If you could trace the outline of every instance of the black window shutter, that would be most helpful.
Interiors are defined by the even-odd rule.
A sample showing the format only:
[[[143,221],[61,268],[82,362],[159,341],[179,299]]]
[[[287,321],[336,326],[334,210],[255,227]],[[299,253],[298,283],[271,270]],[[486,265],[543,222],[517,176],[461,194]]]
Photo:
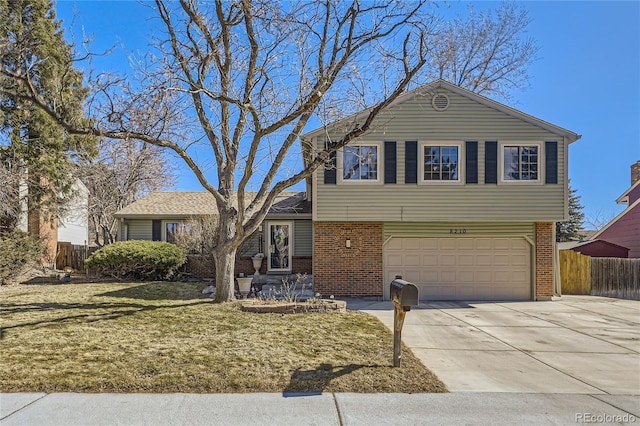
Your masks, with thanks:
[[[161,241],[162,237],[161,238],[162,222],[161,220],[153,220],[152,223],[152,241]]]
[[[558,184],[558,156],[557,141],[545,141],[545,184]]]
[[[405,183],[417,183],[418,147],[417,141],[405,141]]]
[[[498,166],[498,149],[496,141],[485,141],[485,184],[497,184]]]
[[[336,184],[337,168],[337,164],[336,160],[337,156],[335,151],[330,153],[329,158],[329,162],[325,165],[324,176],[324,184]]]
[[[397,169],[396,160],[397,160],[396,153],[396,141],[384,141],[384,184],[396,184],[396,173]]]
[[[466,171],[465,175],[467,184],[478,184],[478,141],[467,141],[466,144],[465,160],[466,164]]]

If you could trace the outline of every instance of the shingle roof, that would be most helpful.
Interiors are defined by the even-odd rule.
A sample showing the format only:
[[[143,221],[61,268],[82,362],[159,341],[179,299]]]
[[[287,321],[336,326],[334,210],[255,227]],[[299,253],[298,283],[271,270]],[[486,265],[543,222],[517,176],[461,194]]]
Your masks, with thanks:
[[[207,192],[153,192],[120,210],[115,216],[119,218],[166,217],[178,218],[213,214],[217,214],[217,207],[213,195]],[[310,202],[305,200],[304,193],[285,192],[279,195],[271,209],[269,215],[307,214],[312,212]],[[247,202],[252,200],[256,193],[246,193]]]

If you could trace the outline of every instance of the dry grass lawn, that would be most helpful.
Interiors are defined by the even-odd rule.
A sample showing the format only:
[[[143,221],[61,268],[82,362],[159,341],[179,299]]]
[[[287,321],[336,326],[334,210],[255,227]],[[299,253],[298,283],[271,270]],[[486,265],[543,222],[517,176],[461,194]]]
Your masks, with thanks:
[[[200,293],[205,284],[152,282],[148,283],[94,283],[54,285],[21,285],[0,288],[2,337],[0,343],[2,358],[0,365],[0,392],[187,392],[192,393],[261,392],[446,392],[445,386],[404,347],[401,368],[392,368],[392,333],[374,317],[356,312],[344,314],[260,314],[241,312],[237,303],[217,305]]]

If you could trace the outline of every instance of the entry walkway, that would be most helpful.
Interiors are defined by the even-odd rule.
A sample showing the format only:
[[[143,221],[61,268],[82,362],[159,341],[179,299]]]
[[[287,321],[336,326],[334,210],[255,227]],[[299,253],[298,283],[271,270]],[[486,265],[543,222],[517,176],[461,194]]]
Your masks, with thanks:
[[[636,301],[587,296],[563,296],[560,300],[541,302],[438,302],[420,304],[407,313],[401,337],[417,357],[447,385],[450,391],[543,393],[640,395],[640,302]],[[377,302],[349,299],[347,308],[360,310],[376,316],[392,330],[393,324],[393,306],[391,302]]]

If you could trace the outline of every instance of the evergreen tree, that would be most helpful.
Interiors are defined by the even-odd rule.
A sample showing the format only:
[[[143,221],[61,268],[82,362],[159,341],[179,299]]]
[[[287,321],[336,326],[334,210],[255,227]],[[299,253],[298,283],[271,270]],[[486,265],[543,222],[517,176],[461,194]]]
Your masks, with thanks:
[[[582,231],[585,216],[582,211],[583,207],[580,203],[580,197],[577,193],[577,190],[573,189],[569,184],[569,220],[564,222],[556,222],[556,242],[562,242],[573,241],[582,239],[585,236],[580,234],[581,229]]]
[[[31,210],[36,209],[48,216],[57,216],[63,207],[62,200],[67,198],[73,181],[74,157],[90,153],[94,138],[71,136],[49,115],[32,103],[24,100],[25,89],[5,74],[0,77],[0,83],[3,94],[0,98],[0,159],[3,163],[12,165],[11,172],[20,176],[13,180],[26,187],[29,191],[16,191],[15,184],[0,190],[6,193],[3,198],[13,199],[13,203],[27,206]],[[83,86],[83,74],[73,67],[73,49],[64,39],[60,24],[56,19],[52,3],[47,0],[0,0],[0,59],[4,70],[9,70],[28,76],[29,82],[46,103],[72,122],[83,123],[83,104],[88,92]],[[17,217],[5,217],[3,223],[9,228],[16,223]]]

